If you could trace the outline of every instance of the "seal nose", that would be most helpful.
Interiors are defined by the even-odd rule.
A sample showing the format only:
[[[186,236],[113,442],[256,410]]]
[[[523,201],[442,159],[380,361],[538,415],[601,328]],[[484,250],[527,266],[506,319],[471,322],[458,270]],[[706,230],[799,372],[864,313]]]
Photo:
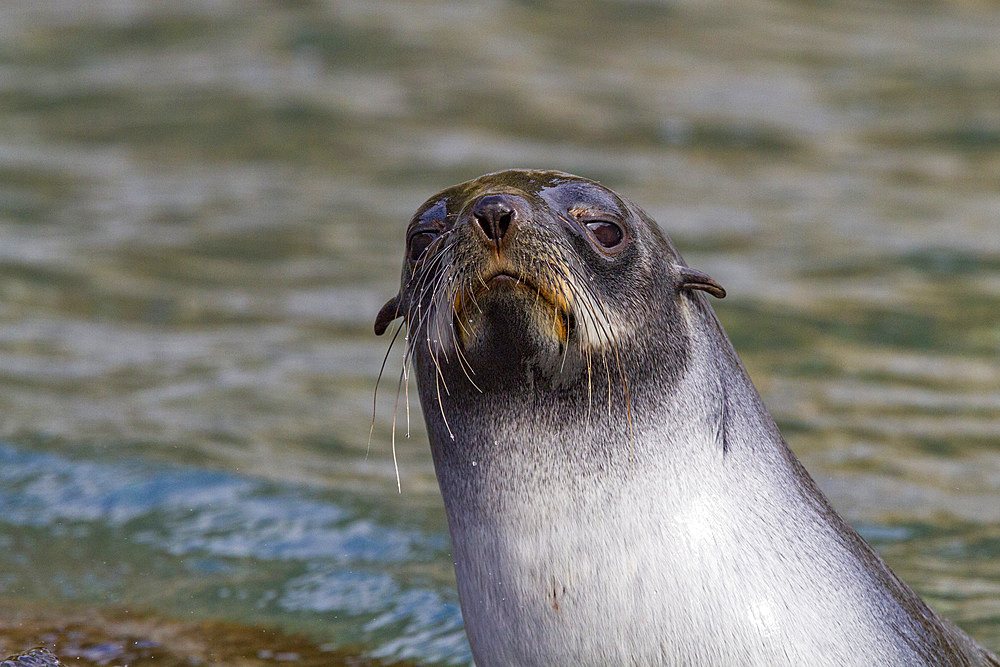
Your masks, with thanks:
[[[516,209],[508,196],[503,194],[495,194],[481,197],[472,207],[472,215],[490,240],[498,245],[506,234],[512,222],[516,216]]]

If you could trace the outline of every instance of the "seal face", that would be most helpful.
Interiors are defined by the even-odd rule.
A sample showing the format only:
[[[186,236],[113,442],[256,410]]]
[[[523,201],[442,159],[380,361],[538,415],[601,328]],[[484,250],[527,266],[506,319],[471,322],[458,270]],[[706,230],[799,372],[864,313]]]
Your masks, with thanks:
[[[679,314],[635,307],[629,300],[657,298],[664,282],[688,289],[702,289],[724,297],[724,290],[707,276],[678,264],[679,255],[643,211],[597,183],[559,172],[517,171],[495,173],[444,190],[421,206],[409,224],[401,293],[384,307],[375,325],[380,334],[394,317],[404,315],[410,330],[411,353],[428,354],[441,381],[452,358],[477,387],[502,379],[489,370],[521,366],[523,371],[560,384],[573,383],[588,373],[593,388],[594,358],[614,354],[629,337],[659,332],[666,343],[682,347],[681,329],[672,320]]]
[[[463,618],[477,665],[611,664],[774,665],[996,664],[996,658],[927,607],[835,512],[788,449],[701,291],[723,298],[722,286],[689,266],[643,210],[596,182],[559,172],[514,170],[492,174],[446,189],[423,204],[409,223],[400,293],[383,307],[374,326],[380,335],[399,316],[408,328],[406,359],[413,362],[437,476],[447,512]]]

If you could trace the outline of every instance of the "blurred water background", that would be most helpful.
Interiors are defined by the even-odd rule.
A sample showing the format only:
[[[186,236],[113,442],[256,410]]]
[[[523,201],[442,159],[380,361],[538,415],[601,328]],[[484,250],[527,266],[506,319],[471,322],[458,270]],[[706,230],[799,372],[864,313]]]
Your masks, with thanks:
[[[371,655],[437,664],[468,663],[441,504],[420,419],[397,445],[402,493],[398,495],[390,448],[392,401],[402,347],[392,354],[368,452],[372,391],[387,342],[372,335],[373,315],[397,287],[407,218],[426,197],[453,183],[507,167],[556,168],[598,179],[649,210],[692,264],[716,277],[730,293],[714,306],[791,445],[838,508],[929,603],[997,651],[1000,642],[1000,10],[990,2],[626,1],[426,1],[34,0],[0,5],[0,606],[81,604],[143,610],[167,617],[221,619],[300,632],[330,647],[358,643]]]

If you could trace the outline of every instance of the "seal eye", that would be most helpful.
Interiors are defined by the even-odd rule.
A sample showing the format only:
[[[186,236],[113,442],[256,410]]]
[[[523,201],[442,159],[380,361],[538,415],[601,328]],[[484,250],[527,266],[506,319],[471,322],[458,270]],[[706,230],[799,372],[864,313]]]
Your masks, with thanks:
[[[587,221],[586,226],[593,234],[596,239],[604,248],[609,249],[614,248],[622,242],[624,235],[620,227],[612,222],[601,220]]]
[[[409,241],[408,258],[411,262],[417,261],[436,238],[437,234],[430,232],[420,232],[412,236]]]

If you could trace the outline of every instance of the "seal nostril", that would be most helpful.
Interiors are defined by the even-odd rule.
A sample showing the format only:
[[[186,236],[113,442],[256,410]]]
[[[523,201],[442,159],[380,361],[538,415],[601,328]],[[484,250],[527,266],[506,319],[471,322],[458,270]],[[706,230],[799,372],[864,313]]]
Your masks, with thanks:
[[[498,244],[506,234],[515,215],[515,209],[505,195],[488,195],[479,199],[472,208],[472,214],[489,239]]]
[[[496,224],[497,236],[497,240],[501,239],[505,235],[511,221],[512,213],[507,213],[499,218]]]

